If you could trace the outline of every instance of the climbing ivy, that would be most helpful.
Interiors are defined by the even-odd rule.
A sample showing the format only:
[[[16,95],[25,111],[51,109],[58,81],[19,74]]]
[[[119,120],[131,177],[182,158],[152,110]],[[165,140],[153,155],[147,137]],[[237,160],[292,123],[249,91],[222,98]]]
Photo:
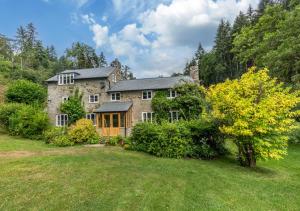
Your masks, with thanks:
[[[186,120],[197,119],[201,113],[206,106],[205,95],[205,89],[201,86],[191,83],[184,83],[173,88],[177,92],[177,97],[172,99],[167,98],[168,91],[158,91],[155,95],[152,100],[152,108],[155,114],[155,119],[158,124],[165,120],[169,120],[170,115],[170,111],[179,111],[179,117]]]

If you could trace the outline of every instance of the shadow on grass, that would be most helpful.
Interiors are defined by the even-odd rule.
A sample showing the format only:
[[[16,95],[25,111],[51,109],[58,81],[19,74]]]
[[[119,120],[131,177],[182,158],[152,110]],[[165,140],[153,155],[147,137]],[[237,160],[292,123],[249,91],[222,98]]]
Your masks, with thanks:
[[[240,165],[238,161],[235,157],[235,156],[231,154],[223,157],[220,157],[214,160],[208,160],[208,162],[211,162],[220,167],[224,168],[232,168],[237,169],[240,171],[242,171],[250,173],[254,173],[260,176],[264,176],[273,177],[279,174],[277,170],[261,166],[258,165],[258,166],[250,168],[251,167],[244,167]]]

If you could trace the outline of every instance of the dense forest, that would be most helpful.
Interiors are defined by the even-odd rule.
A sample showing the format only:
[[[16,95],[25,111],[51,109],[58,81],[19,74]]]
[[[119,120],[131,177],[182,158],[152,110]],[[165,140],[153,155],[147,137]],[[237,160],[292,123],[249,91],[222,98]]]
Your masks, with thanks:
[[[114,66],[119,66],[122,70],[124,80],[125,79],[133,78],[133,74],[129,70],[130,68],[126,65],[122,65],[120,61],[116,59],[109,64],[103,52],[101,52],[98,56],[95,49],[88,45],[80,42],[73,43],[71,47],[66,49],[62,56],[58,57],[54,46],[45,46],[38,38],[38,34],[37,30],[33,24],[31,22],[26,26],[21,26],[17,29],[15,38],[8,38],[0,33],[0,82],[3,86],[11,80],[24,79],[38,83],[42,83],[49,77],[66,69],[77,69],[99,67],[104,67],[109,65]]]
[[[186,65],[184,73],[188,75],[190,66],[198,65],[200,79],[203,85],[207,86],[225,81],[227,78],[231,79],[240,77],[249,67],[254,66],[261,68],[267,67],[270,71],[271,75],[276,77],[282,81],[297,86],[300,80],[300,0],[261,0],[256,10],[249,6],[247,13],[240,12],[232,25],[227,20],[221,20],[217,30],[212,50],[206,52],[200,43],[194,57]]]

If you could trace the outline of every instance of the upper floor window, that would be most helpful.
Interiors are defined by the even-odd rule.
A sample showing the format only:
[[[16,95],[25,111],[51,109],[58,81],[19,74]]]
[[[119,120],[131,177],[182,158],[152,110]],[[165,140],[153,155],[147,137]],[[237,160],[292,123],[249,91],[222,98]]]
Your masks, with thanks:
[[[99,94],[94,94],[96,95],[89,95],[89,103],[98,103],[99,101]]]
[[[145,89],[142,93],[142,98],[143,100],[147,100],[152,99],[152,91],[146,90]]]
[[[111,100],[114,101],[119,101],[121,97],[121,96],[119,92],[115,93],[112,93],[111,96]]]
[[[152,112],[142,112],[142,121],[145,122],[153,122],[154,117],[154,113]]]
[[[117,82],[117,78],[115,73],[113,73],[112,76],[112,82],[115,82],[113,83]]]
[[[170,111],[170,122],[174,122],[179,120],[179,112],[177,111]]]
[[[169,98],[176,98],[177,97],[177,93],[176,90],[170,89],[169,91],[168,89],[167,96]]]
[[[59,74],[58,77],[58,85],[74,84],[74,73],[70,73],[66,74]]]
[[[96,114],[94,113],[88,113],[90,114],[86,114],[86,119],[88,119],[92,121],[94,126],[96,125]]]
[[[63,126],[67,126],[68,124],[68,115],[66,114],[57,114],[56,117],[56,126],[61,126],[59,127]]]

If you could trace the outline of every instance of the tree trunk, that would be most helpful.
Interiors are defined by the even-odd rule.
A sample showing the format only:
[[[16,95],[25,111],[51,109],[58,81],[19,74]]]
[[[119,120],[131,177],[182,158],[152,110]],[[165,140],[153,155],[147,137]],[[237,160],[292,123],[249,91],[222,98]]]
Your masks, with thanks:
[[[239,145],[238,146],[239,153],[238,155],[238,159],[241,165],[241,166],[250,167],[255,167],[256,165],[256,161],[254,149],[252,144],[241,144]]]

